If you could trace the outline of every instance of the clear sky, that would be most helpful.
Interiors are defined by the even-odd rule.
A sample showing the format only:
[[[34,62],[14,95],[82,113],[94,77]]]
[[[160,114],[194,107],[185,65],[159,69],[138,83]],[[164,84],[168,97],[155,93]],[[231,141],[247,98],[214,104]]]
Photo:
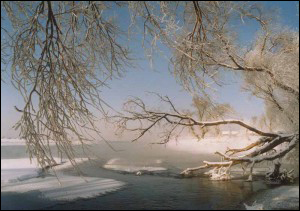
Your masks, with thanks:
[[[152,69],[147,60],[142,60],[138,61],[139,67],[134,69],[128,69],[124,77],[120,79],[114,80],[109,83],[110,88],[103,89],[102,94],[104,100],[117,110],[121,109],[123,102],[130,96],[136,96],[148,99],[145,91],[150,91],[159,93],[163,95],[167,95],[181,108],[186,108],[190,107],[192,98],[190,94],[185,92],[168,70],[168,61],[159,57],[155,60],[155,64]],[[258,116],[264,112],[264,105],[262,101],[256,98],[252,97],[247,93],[241,92],[241,81],[237,80],[233,75],[227,75],[229,84],[224,86],[219,89],[218,101],[230,103],[243,118],[248,119],[254,116]],[[23,104],[22,99],[16,90],[10,85],[9,76],[6,76],[6,83],[1,82],[1,136],[16,136],[16,133],[11,128],[18,119],[19,115],[14,109],[15,104],[21,108]],[[268,7],[278,7],[280,10],[280,21],[285,25],[289,25],[290,27],[299,29],[298,3],[296,1],[292,2],[286,1],[282,2],[274,1],[262,2]],[[247,31],[241,30],[243,41],[247,42],[248,38],[252,37],[256,30],[255,26],[251,26]],[[129,16],[123,11],[119,11],[122,21],[129,23]],[[135,53],[144,58],[144,52],[142,48],[134,47]],[[137,46],[137,43],[132,43],[133,46]],[[156,101],[151,104],[155,106]]]

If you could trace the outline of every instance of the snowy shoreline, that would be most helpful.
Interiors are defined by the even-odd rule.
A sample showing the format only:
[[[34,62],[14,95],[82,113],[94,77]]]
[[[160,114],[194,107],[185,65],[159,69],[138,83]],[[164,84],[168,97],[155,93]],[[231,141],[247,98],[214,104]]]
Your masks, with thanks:
[[[299,210],[299,185],[293,185],[291,186],[281,186],[274,188],[268,189],[254,195],[249,201],[244,203],[245,208],[248,210]]]
[[[89,198],[102,195],[119,190],[125,186],[125,183],[117,180],[97,177],[70,176],[62,173],[62,171],[72,166],[70,162],[63,161],[59,166],[55,167],[56,175],[50,172],[46,174],[37,166],[37,162],[33,159],[31,163],[29,159],[1,159],[1,193],[9,192],[26,193],[24,192],[36,191],[40,192],[42,197],[57,201],[69,201],[81,198]],[[76,159],[77,164],[87,161],[89,159]]]

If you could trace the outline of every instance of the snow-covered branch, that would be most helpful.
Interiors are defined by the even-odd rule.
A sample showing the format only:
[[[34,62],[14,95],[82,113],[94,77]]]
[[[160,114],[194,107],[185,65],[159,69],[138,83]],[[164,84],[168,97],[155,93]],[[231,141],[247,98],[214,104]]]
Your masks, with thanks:
[[[244,163],[248,165],[250,164],[250,173],[249,180],[252,180],[252,171],[255,164],[263,161],[272,160],[283,157],[294,148],[299,142],[299,134],[297,133],[288,134],[267,132],[258,129],[240,120],[228,120],[206,121],[200,121],[190,114],[178,110],[169,98],[160,96],[160,99],[169,106],[170,112],[159,111],[148,108],[144,102],[139,98],[130,99],[126,104],[126,114],[113,117],[119,125],[119,127],[125,130],[138,132],[137,138],[132,141],[135,141],[141,138],[147,133],[157,126],[168,128],[168,126],[172,126],[170,130],[168,130],[162,138],[160,144],[165,144],[171,140],[175,132],[177,127],[188,128],[198,127],[201,130],[211,127],[229,124],[235,124],[247,129],[261,136],[260,139],[243,148],[237,149],[228,149],[225,153],[219,152],[215,152],[225,161],[221,162],[217,162],[203,161],[204,165],[193,168],[189,168],[180,173],[183,175],[187,175],[195,171],[208,168],[213,168],[221,170],[217,172],[222,172],[222,178],[230,178],[223,175],[228,174],[228,173],[231,166]],[[138,122],[141,124],[133,126],[129,123],[133,123]],[[238,153],[244,153],[243,155],[235,156]],[[276,149],[280,146],[280,150]],[[285,143],[287,145],[281,145]]]

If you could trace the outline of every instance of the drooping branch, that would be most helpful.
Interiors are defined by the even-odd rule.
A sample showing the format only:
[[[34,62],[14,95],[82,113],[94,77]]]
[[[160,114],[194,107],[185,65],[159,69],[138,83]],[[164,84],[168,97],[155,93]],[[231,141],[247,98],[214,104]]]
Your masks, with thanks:
[[[201,130],[202,129],[220,125],[235,124],[247,129],[261,136],[262,136],[259,140],[245,147],[238,149],[228,149],[225,153],[219,152],[215,152],[225,161],[219,162],[215,162],[203,161],[204,165],[198,167],[185,169],[181,174],[184,175],[189,174],[192,172],[207,168],[214,168],[218,169],[225,168],[225,171],[221,171],[223,176],[228,173],[231,166],[239,164],[250,164],[250,173],[249,180],[252,180],[252,171],[256,163],[259,163],[263,161],[272,160],[283,157],[294,148],[299,142],[299,137],[298,133],[292,134],[274,133],[266,132],[249,125],[241,120],[229,120],[207,121],[199,121],[190,113],[186,113],[179,111],[171,101],[170,98],[160,96],[156,94],[162,102],[169,106],[171,112],[165,112],[149,109],[141,99],[139,98],[130,99],[125,105],[126,115],[115,116],[116,122],[125,130],[139,132],[138,136],[132,141],[135,141],[141,138],[156,126],[163,125],[167,128],[170,126],[170,130],[167,129],[167,132],[163,139],[159,144],[165,144],[172,139],[172,135],[177,127],[188,128],[197,127]],[[131,129],[131,124],[137,121],[141,124]],[[244,155],[234,156],[238,153],[245,153]]]
[[[3,2],[2,7],[7,23],[5,27],[10,26],[6,32],[9,38],[8,43],[11,53],[11,79],[14,86],[24,98],[24,107],[20,109],[20,105],[16,105],[16,110],[21,113],[21,117],[14,129],[20,129],[20,136],[25,139],[30,156],[35,156],[41,166],[51,165],[53,158],[48,142],[54,142],[59,152],[64,154],[72,161],[75,156],[73,141],[78,141],[84,146],[95,139],[94,134],[105,141],[96,125],[98,117],[91,109],[95,109],[100,115],[105,117],[107,105],[100,95],[101,88],[106,85],[107,80],[120,76],[125,66],[130,65],[129,53],[126,46],[119,43],[119,38],[124,35],[120,28],[111,21],[110,16],[102,16],[103,10],[109,10],[109,2],[60,2],[44,1],[42,2]]]
[[[132,131],[139,131],[139,135],[133,141],[138,140],[157,125],[166,123],[170,125],[176,126],[189,127],[198,127],[201,129],[208,127],[210,127],[231,124],[235,124],[247,129],[262,136],[274,138],[279,136],[278,134],[274,133],[265,132],[249,125],[241,120],[229,120],[207,121],[199,121],[190,115],[181,113],[176,109],[174,105],[168,97],[164,97],[160,96],[160,99],[170,107],[171,112],[164,112],[156,111],[148,109],[143,101],[139,98],[131,99],[124,104],[129,108],[124,110],[130,115],[116,116],[114,117],[121,128]],[[140,126],[136,128],[131,128],[127,127],[130,122],[134,122],[136,121],[140,122]]]

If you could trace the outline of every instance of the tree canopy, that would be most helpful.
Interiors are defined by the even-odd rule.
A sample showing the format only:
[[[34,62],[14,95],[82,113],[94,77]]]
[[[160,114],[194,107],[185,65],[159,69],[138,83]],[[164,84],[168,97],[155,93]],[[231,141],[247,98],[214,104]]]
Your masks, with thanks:
[[[149,2],[145,1],[125,2],[56,2],[52,1],[34,2],[1,2],[3,13],[1,19],[9,23],[0,28],[5,35],[1,40],[2,63],[8,64],[12,82],[24,98],[25,104],[23,108],[15,107],[22,115],[15,128],[20,128],[20,136],[25,139],[30,153],[37,158],[41,166],[50,165],[54,162],[48,142],[52,139],[59,150],[67,155],[71,161],[74,157],[71,140],[78,139],[82,144],[95,138],[89,136],[89,131],[96,131],[101,138],[101,130],[95,126],[96,118],[89,108],[94,107],[106,118],[105,107],[109,106],[101,98],[99,92],[109,79],[120,76],[126,68],[133,65],[134,58],[130,51],[130,47],[121,42],[122,37],[130,36],[130,32],[139,29],[150,46],[141,44],[151,52],[161,51],[160,46],[166,46],[171,52],[171,71],[183,87],[195,96],[193,103],[197,112],[193,113],[179,111],[169,98],[158,95],[158,98],[169,106],[170,111],[157,111],[147,107],[141,99],[135,98],[128,101],[126,111],[113,117],[122,130],[139,131],[138,139],[158,124],[164,124],[168,129],[161,143],[166,143],[171,139],[178,127],[189,128],[198,136],[206,133],[206,129],[212,126],[227,124],[236,124],[254,132],[263,137],[258,142],[244,149],[231,149],[227,152],[245,151],[255,147],[255,151],[242,158],[233,157],[226,154],[217,153],[227,161],[223,163],[206,163],[204,167],[219,166],[229,166],[244,162],[253,164],[265,160],[271,160],[285,155],[297,146],[299,137],[299,31],[278,25],[276,21],[276,12],[252,2],[202,1]],[[229,71],[238,74],[244,81],[244,89],[265,101],[266,115],[284,134],[257,128],[249,125],[240,120],[227,120],[225,114],[232,111],[230,105],[216,104],[210,96],[213,84],[222,85],[224,74]],[[247,46],[241,40],[239,27],[246,27],[252,21],[261,28],[249,41]],[[124,26],[113,18],[112,11],[118,11],[118,8],[128,8],[131,20],[130,26]],[[289,143],[282,151],[268,156],[260,156],[284,143]],[[140,122],[137,128],[128,128],[128,121]]]

